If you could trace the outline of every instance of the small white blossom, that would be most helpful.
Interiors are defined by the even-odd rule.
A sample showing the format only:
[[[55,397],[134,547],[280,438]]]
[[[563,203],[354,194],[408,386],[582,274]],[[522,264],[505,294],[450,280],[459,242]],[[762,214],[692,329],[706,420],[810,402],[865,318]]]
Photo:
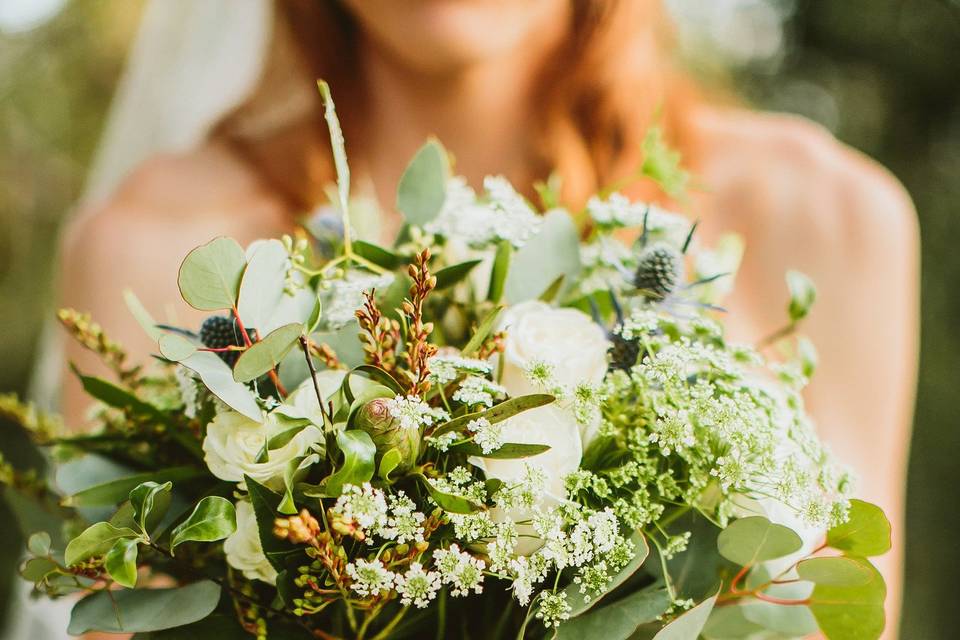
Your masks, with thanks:
[[[483,560],[474,557],[468,553],[459,550],[458,545],[453,544],[448,550],[439,549],[434,552],[434,562],[444,584],[451,585],[450,594],[455,597],[468,595],[471,590],[478,594],[482,592],[483,572],[486,566]]]
[[[557,627],[562,622],[569,619],[572,609],[571,605],[567,602],[567,594],[563,591],[559,592],[543,592],[540,597],[539,606],[536,617],[541,620],[546,628]]]
[[[344,485],[343,492],[332,508],[332,512],[347,521],[354,522],[363,530],[371,533],[384,527],[388,521],[388,510],[386,498],[384,492],[371,486],[370,483],[364,483],[362,487],[354,485]]]
[[[396,590],[401,596],[401,604],[406,606],[413,605],[419,608],[427,607],[430,601],[434,599],[441,586],[440,574],[434,571],[424,571],[422,565],[418,562],[413,562],[405,574],[397,574],[395,578]]]
[[[391,589],[397,577],[394,573],[385,568],[381,561],[376,559],[370,561],[359,559],[354,563],[347,564],[346,571],[352,580],[351,589],[362,598],[374,596]]]
[[[421,525],[425,518],[424,514],[416,510],[416,505],[403,491],[389,497],[389,516],[385,525],[380,526],[376,533],[387,540],[395,540],[400,544],[411,542],[422,542],[424,538],[424,531]]]
[[[410,395],[405,398],[399,395],[387,401],[387,408],[391,416],[399,422],[400,429],[418,429],[448,419],[448,415],[443,410],[431,407],[419,397]]]
[[[504,387],[485,378],[477,376],[470,376],[461,382],[452,399],[470,406],[475,405],[483,405],[488,407],[492,407],[494,400],[504,397],[506,394]]]
[[[323,317],[330,329],[337,329],[346,325],[355,318],[355,313],[363,304],[363,292],[386,288],[393,282],[394,278],[392,273],[377,275],[356,271],[350,271],[341,279],[329,281],[330,289],[325,301],[323,312]]]
[[[492,365],[487,361],[471,358],[465,358],[460,356],[436,355],[428,360],[431,381],[441,385],[447,385],[462,374],[466,374],[484,376],[489,374],[492,370]]]
[[[504,444],[503,431],[503,423],[492,423],[487,419],[482,417],[471,421],[467,423],[467,429],[474,433],[473,440],[480,447],[483,454],[489,454],[501,448]]]
[[[429,436],[425,439],[428,443],[439,451],[445,452],[458,440],[458,434],[455,432],[448,432],[435,437]]]

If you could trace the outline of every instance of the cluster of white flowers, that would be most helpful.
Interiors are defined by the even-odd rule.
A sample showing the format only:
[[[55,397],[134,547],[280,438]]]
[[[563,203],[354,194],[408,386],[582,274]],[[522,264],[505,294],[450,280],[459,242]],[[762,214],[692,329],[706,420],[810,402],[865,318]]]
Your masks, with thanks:
[[[349,271],[343,278],[329,281],[330,287],[328,294],[324,299],[323,317],[329,328],[336,329],[343,327],[355,318],[355,312],[363,305],[363,293],[377,289],[382,289],[390,286],[394,280],[394,276],[391,272],[380,275],[357,271]]]
[[[428,365],[430,372],[430,380],[439,385],[444,385],[448,384],[463,374],[478,376],[487,376],[492,370],[492,366],[488,361],[471,358],[467,358],[457,355],[450,355],[438,354],[428,359]]]
[[[443,208],[438,216],[424,227],[428,232],[462,240],[478,248],[506,239],[515,247],[520,247],[540,230],[541,218],[513,188],[507,180],[500,176],[487,176],[484,180],[485,198],[479,199],[463,178],[458,176],[450,179]]]
[[[371,597],[392,589],[396,581],[396,574],[386,568],[379,559],[370,560],[359,559],[346,565],[346,571],[352,580],[351,589],[361,597]]]
[[[503,423],[492,423],[487,419],[482,417],[470,421],[467,425],[467,430],[473,433],[473,440],[481,449],[484,454],[489,454],[501,448],[504,444]]]
[[[460,436],[456,431],[451,431],[435,436],[428,436],[425,438],[426,442],[441,452],[447,452],[452,445],[457,442]]]
[[[431,407],[417,396],[405,396],[398,395],[394,398],[386,401],[387,409],[391,416],[398,421],[401,429],[419,429],[449,419],[448,414],[442,409]]]
[[[614,192],[605,201],[595,196],[588,201],[587,211],[600,228],[606,231],[632,227],[643,227],[646,220],[646,232],[649,238],[666,240],[677,247],[681,246],[689,232],[690,224],[688,220],[679,214],[668,211],[656,205],[640,202],[632,202],[620,193]]]
[[[441,586],[440,574],[434,571],[425,571],[420,563],[414,561],[404,574],[396,574],[395,579],[395,587],[401,598],[401,604],[408,606],[413,605],[419,608],[426,608],[430,601],[434,599]]]
[[[481,405],[492,407],[495,399],[496,401],[506,396],[506,389],[502,386],[483,377],[473,375],[466,378],[462,381],[453,395],[454,400],[469,406]]]
[[[402,491],[389,495],[367,482],[361,486],[353,485],[345,485],[341,495],[331,509],[332,513],[344,521],[355,524],[365,533],[367,544],[373,544],[373,536],[378,536],[384,540],[391,540],[401,544],[411,542],[422,542],[424,538],[423,522],[426,518],[424,514],[416,509],[416,504]]]
[[[452,596],[467,596],[471,590],[475,593],[481,593],[484,576],[483,572],[486,566],[484,561],[460,550],[458,544],[452,544],[449,549],[437,549],[433,555],[435,565],[441,576],[443,583],[451,587],[450,592]]]

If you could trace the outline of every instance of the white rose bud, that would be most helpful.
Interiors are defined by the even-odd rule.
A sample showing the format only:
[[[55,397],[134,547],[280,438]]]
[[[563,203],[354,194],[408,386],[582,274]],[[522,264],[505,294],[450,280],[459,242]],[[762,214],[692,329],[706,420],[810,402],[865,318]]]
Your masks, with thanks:
[[[323,426],[323,416],[312,380],[309,376],[285,399],[283,404],[278,407],[273,411],[291,418],[306,418],[319,427]],[[330,401],[337,393],[347,372],[340,370],[328,370],[317,371],[316,378],[318,387],[325,402]],[[359,385],[352,385],[355,392],[359,389]]]
[[[260,539],[259,532],[252,505],[247,501],[240,501],[235,504],[237,528],[225,541],[223,547],[227,562],[232,567],[242,572],[245,577],[252,580],[259,580],[272,584],[276,584],[277,572],[264,555]]]

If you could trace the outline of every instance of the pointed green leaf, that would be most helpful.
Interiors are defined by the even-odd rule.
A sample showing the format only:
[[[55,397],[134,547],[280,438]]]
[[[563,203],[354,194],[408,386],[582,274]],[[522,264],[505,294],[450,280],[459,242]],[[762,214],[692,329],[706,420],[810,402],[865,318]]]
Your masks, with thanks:
[[[502,240],[498,245],[491,271],[490,283],[488,293],[488,300],[495,303],[499,303],[503,296],[505,284],[510,270],[510,264],[513,251],[511,243],[506,240]]]
[[[149,632],[176,627],[192,623],[207,617],[216,607],[220,598],[220,586],[211,581],[205,580],[183,587],[170,589],[140,589],[111,592],[99,591],[83,599],[74,606],[67,632],[75,636],[94,631],[113,633],[130,633]]]
[[[337,433],[336,440],[344,459],[335,472],[327,478],[324,484],[326,494],[333,497],[340,496],[345,484],[360,485],[372,479],[375,469],[376,447],[371,438],[366,432],[359,430],[345,430]]]
[[[483,418],[493,424],[507,419],[521,412],[550,404],[555,400],[554,396],[547,394],[531,394],[524,396],[514,397],[496,405],[490,409],[463,415],[439,426],[430,434],[435,437],[450,432],[464,429],[470,421]]]
[[[126,538],[117,540],[106,554],[104,560],[104,566],[107,571],[114,581],[127,588],[134,588],[137,580],[137,568],[138,540]]]
[[[269,562],[279,572],[285,569],[283,558],[286,554],[296,551],[294,546],[278,538],[273,534],[274,522],[277,516],[277,507],[283,498],[246,475],[245,481],[255,516],[262,548]]]
[[[159,482],[187,480],[205,475],[204,470],[189,466],[181,466],[122,477],[89,487],[63,499],[63,505],[72,507],[116,505],[123,501],[133,489],[142,483],[151,481]]]
[[[155,320],[132,290],[128,289],[123,289],[123,296],[128,309],[150,338],[156,342],[162,334],[161,330],[157,328]]]
[[[429,139],[418,151],[405,170],[399,183],[397,197],[397,208],[404,216],[407,222],[421,227],[434,219],[442,209],[446,194],[446,185],[450,175],[449,159],[445,149],[436,139]]]
[[[549,450],[551,446],[540,444],[510,443],[505,443],[499,448],[489,453],[484,453],[479,445],[471,442],[460,445],[451,448],[452,451],[466,455],[492,459],[517,459],[529,457],[537,455]]]
[[[201,542],[212,542],[224,539],[231,535],[236,529],[236,519],[235,508],[232,502],[220,496],[207,496],[199,502],[189,517],[171,532],[171,551],[184,542],[190,541]]]
[[[588,600],[587,594],[581,593],[580,584],[572,583],[563,590],[567,596],[567,603],[571,606],[570,617],[573,618],[586,612],[595,606],[606,596],[632,576],[640,567],[649,555],[649,548],[643,535],[638,531],[633,534],[630,539],[634,546],[634,554],[630,561],[616,574],[611,577],[604,591],[600,594],[590,593]]]
[[[854,586],[835,586],[822,583],[816,585],[810,598],[810,608],[823,634],[830,640],[875,640],[880,637],[885,626],[884,602],[886,594],[886,588],[882,577],[867,559],[860,558],[855,560],[872,576],[867,583]]]
[[[275,368],[298,341],[303,332],[303,325],[299,323],[291,323],[275,330],[253,345],[239,356],[233,370],[234,380],[241,383],[249,382]]]
[[[682,614],[667,625],[654,636],[654,640],[696,640],[699,636],[704,627],[717,599],[716,594]]]
[[[450,265],[439,270],[434,274],[437,279],[436,290],[442,290],[457,284],[466,278],[474,268],[482,262],[481,260],[472,260]]]
[[[802,541],[798,535],[787,527],[770,522],[767,518],[760,516],[752,516],[736,520],[720,533],[717,544],[720,555],[729,560],[744,566],[751,566],[757,563],[785,556],[798,551],[802,546]]]
[[[122,539],[139,537],[135,531],[126,527],[118,528],[107,522],[99,522],[90,526],[68,544],[65,550],[65,562],[68,567],[83,561],[106,554],[113,546],[116,541]]]
[[[236,305],[242,276],[246,263],[243,249],[232,238],[218,237],[206,244],[192,250],[186,257],[181,265],[178,277],[178,283],[183,299],[190,305],[199,310],[213,311],[231,308]]]
[[[404,263],[404,258],[384,248],[372,243],[359,240],[354,240],[352,244],[354,253],[383,268],[392,271]]]
[[[887,552],[891,546],[891,529],[890,524],[882,510],[878,507],[870,503],[855,499],[850,501],[850,508],[848,520],[844,523],[836,526],[829,530],[827,536],[827,544],[831,547],[851,555],[869,557],[880,555]]]
[[[350,183],[350,172],[345,149],[345,142],[329,86],[324,80],[318,80],[318,88],[325,108],[324,116],[328,126],[337,178],[338,207],[345,219],[348,219]]]
[[[633,635],[641,625],[654,621],[669,608],[670,598],[666,590],[655,585],[627,595],[607,606],[600,607],[573,618],[561,624],[557,630],[557,640],[584,640],[596,638],[606,640],[625,640]],[[693,640],[694,636],[683,640]]]
[[[79,379],[85,391],[93,397],[108,405],[122,410],[134,416],[163,421],[165,417],[161,411],[152,405],[141,400],[130,391],[104,379],[93,376],[84,375],[75,367],[70,367]]]
[[[572,282],[581,269],[579,234],[571,217],[567,212],[558,210],[545,214],[539,233],[529,239],[525,245],[514,252],[506,279],[503,297],[510,304],[536,299],[560,276],[564,276],[568,282]]]
[[[380,461],[378,474],[381,479],[388,481],[390,473],[398,467],[402,460],[402,454],[398,449],[393,448],[384,453]]]
[[[442,491],[433,485],[426,477],[421,474],[415,474],[418,479],[426,489],[430,496],[437,504],[442,509],[451,513],[464,514],[469,514],[482,510],[483,507],[463,497]]]
[[[152,524],[158,521],[165,515],[159,511],[165,512],[169,505],[169,496],[173,483],[168,481],[162,484],[152,481],[148,481],[139,485],[129,492],[130,503],[134,511],[134,520],[140,528],[143,533],[148,534]]]
[[[472,357],[480,348],[491,332],[498,317],[503,308],[502,306],[496,306],[481,320],[471,339],[467,343],[462,350],[463,357]]]

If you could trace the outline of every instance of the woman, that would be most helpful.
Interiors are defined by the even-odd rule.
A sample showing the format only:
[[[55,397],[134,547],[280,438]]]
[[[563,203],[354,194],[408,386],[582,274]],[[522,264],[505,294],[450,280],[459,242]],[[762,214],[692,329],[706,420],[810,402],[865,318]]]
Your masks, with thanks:
[[[729,314],[733,338],[754,343],[782,323],[786,301],[783,273],[793,267],[808,273],[819,286],[819,302],[803,331],[818,345],[821,363],[806,398],[826,440],[860,474],[862,497],[880,504],[895,523],[895,550],[879,561],[889,584],[887,637],[893,637],[899,598],[904,483],[917,349],[917,229],[910,199],[893,177],[871,161],[836,142],[828,133],[798,118],[718,108],[699,99],[682,76],[670,70],[663,43],[664,23],[656,0],[419,0],[401,3],[390,0],[279,1],[274,39],[261,83],[244,104],[223,119],[204,145],[189,154],[154,158],[70,230],[65,258],[64,303],[88,310],[134,353],[147,353],[150,346],[119,301],[121,287],[131,286],[154,312],[179,299],[173,277],[178,261],[190,248],[219,234],[245,241],[285,231],[297,216],[323,200],[323,187],[332,178],[324,129],[311,79],[321,76],[330,81],[343,121],[354,174],[368,180],[385,209],[381,220],[386,237],[398,225],[391,198],[406,161],[429,134],[438,136],[455,156],[457,171],[477,185],[484,174],[504,174],[517,185],[530,184],[555,170],[563,176],[565,199],[576,206],[593,190],[631,175],[639,163],[641,138],[657,114],[670,142],[681,151],[703,189],[693,193],[687,209],[698,218],[706,241],[729,229],[743,235],[747,248]],[[639,183],[627,190],[635,198],[663,199],[652,185]],[[78,409],[79,394],[68,388],[67,411]],[[81,352],[70,354],[85,369],[95,368]]]

